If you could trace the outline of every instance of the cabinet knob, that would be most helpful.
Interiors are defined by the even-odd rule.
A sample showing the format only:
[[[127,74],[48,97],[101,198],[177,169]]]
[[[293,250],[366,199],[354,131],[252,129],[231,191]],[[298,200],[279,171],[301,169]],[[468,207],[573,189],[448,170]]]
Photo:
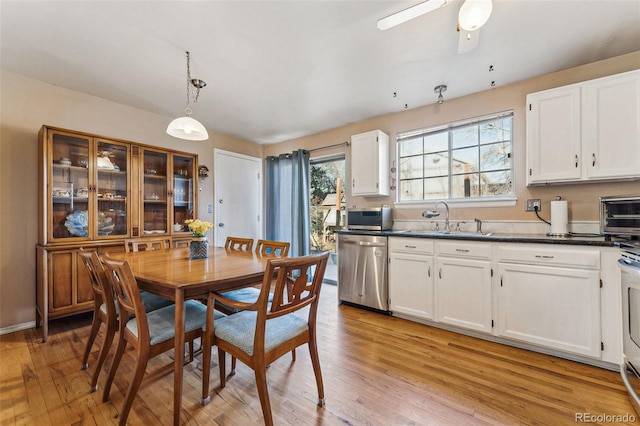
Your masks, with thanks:
[[[592,167],[595,167],[596,161],[596,157],[595,153],[592,153]]]

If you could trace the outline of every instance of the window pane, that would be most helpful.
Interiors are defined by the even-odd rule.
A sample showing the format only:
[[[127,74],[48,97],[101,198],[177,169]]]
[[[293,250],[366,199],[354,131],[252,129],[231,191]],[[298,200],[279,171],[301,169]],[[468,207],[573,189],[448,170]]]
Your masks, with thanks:
[[[424,153],[423,152],[423,141],[422,137],[417,139],[413,139],[404,141],[400,144],[400,156],[402,157],[420,154]]]
[[[476,145],[478,144],[478,126],[468,126],[463,128],[457,129],[452,130],[452,148],[458,148]]]
[[[471,148],[459,149],[453,151],[453,155],[452,168],[453,166],[452,174],[456,174],[464,172],[475,171],[479,171],[478,164],[478,160],[479,152],[477,147],[473,147]]]
[[[500,141],[511,140],[511,118],[506,119],[500,119],[493,122],[487,123],[480,125],[480,143],[482,144],[496,142]]]
[[[423,178],[423,155],[413,156],[414,157],[401,158],[399,164],[399,175],[400,179]]]
[[[452,197],[455,198],[472,197],[476,197],[480,196],[479,189],[479,175],[476,173],[471,173],[467,174],[464,174],[453,176],[452,180],[453,184],[452,191]]]
[[[433,154],[424,156],[424,176],[426,177],[447,176],[449,173],[449,161],[448,152]]]
[[[482,146],[480,147],[480,170],[487,171],[501,169],[507,169],[511,168],[511,164],[510,143],[498,143]]]
[[[430,135],[425,136],[425,152],[430,153],[440,152],[444,151],[448,151],[448,132],[441,132]]]
[[[446,177],[440,177],[438,178],[428,178],[424,180],[425,188],[425,195],[424,199],[437,199],[448,198],[448,183],[449,179]]]
[[[511,171],[507,170],[506,171],[483,173],[480,174],[481,188],[481,195],[486,196],[512,195],[512,184]]]
[[[416,200],[420,200],[424,199],[423,186],[423,179],[416,179],[414,180],[410,180],[400,181],[400,191],[401,199],[407,201]]]

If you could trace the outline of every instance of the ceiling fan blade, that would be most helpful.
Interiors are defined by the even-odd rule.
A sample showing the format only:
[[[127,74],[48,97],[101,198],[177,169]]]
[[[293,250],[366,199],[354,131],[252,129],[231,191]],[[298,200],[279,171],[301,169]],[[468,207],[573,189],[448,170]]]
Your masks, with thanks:
[[[458,54],[462,54],[467,53],[471,51],[477,47],[479,43],[480,34],[480,30],[468,31],[461,28],[459,30],[458,50]]]
[[[386,30],[422,15],[447,5],[453,0],[428,0],[378,20],[377,27],[380,30]]]

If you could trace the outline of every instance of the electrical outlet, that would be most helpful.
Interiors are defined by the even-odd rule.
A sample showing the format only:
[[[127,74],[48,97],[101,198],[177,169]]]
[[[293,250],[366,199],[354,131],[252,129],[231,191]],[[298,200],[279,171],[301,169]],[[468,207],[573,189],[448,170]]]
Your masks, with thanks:
[[[541,210],[541,200],[539,199],[528,199],[526,200],[525,211],[528,212],[536,212],[535,208],[537,207],[537,211],[540,212]]]

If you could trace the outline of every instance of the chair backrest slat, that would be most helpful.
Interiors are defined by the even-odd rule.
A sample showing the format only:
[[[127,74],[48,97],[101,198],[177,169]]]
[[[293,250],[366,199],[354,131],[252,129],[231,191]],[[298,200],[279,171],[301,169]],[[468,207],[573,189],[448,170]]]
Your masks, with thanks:
[[[285,242],[259,239],[256,245],[256,253],[257,253],[263,256],[272,256],[287,257],[289,252],[290,244],[289,242]]]
[[[247,238],[235,237],[227,236],[225,243],[225,249],[235,251],[245,251],[249,252],[252,250],[254,242],[252,238]]]

